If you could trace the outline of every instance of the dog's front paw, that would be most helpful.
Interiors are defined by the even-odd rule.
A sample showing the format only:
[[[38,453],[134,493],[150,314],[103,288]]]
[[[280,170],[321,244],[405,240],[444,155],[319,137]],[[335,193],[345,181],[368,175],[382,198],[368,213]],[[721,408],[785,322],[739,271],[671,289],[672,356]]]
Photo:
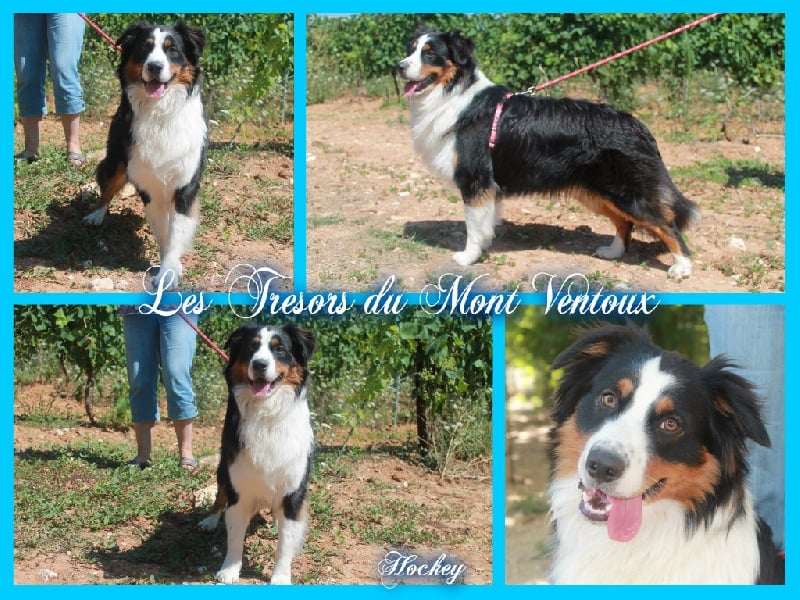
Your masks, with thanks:
[[[226,584],[232,584],[238,582],[241,568],[241,562],[227,566],[224,565],[216,574],[216,580],[221,583]]]
[[[172,291],[177,289],[179,281],[182,275],[182,268],[180,263],[172,265],[162,265],[152,280],[152,290]]]
[[[480,257],[481,253],[480,249],[475,250],[470,248],[466,248],[463,252],[457,252],[453,254],[453,260],[462,267],[466,267],[476,262]]]
[[[291,578],[290,573],[283,573],[273,572],[270,582],[271,585],[291,585]]]
[[[83,218],[83,223],[87,225],[94,226],[101,226],[103,222],[104,218],[107,213],[108,209],[108,205],[106,205],[99,208]]]

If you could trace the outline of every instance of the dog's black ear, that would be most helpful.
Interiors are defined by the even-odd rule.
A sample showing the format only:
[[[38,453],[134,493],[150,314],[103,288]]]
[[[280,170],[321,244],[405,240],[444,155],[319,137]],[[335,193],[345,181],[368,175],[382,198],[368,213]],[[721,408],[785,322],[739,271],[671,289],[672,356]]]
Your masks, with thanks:
[[[251,324],[245,324],[236,329],[229,337],[224,346],[224,348],[230,350],[229,355],[229,363],[233,363],[237,358],[241,349],[242,344],[247,332],[255,327]]]
[[[470,39],[462,35],[460,31],[456,30],[451,30],[448,34],[448,45],[454,60],[456,64],[463,67],[474,62],[474,44]]]
[[[202,56],[206,43],[206,38],[204,32],[199,29],[190,27],[182,20],[178,20],[173,27],[186,42],[186,53],[191,64],[196,65],[199,61],[200,56]]]
[[[128,27],[120,36],[116,42],[116,46],[120,48],[124,53],[134,41],[139,33],[144,30],[149,30],[152,25],[147,21],[141,20]]]
[[[649,336],[645,330],[630,324],[625,326],[609,325],[589,330],[583,330],[578,340],[558,355],[551,368],[564,370],[554,396],[552,416],[557,424],[561,424],[572,415],[581,399],[589,392],[593,378],[611,354],[621,347],[631,343],[651,344]]]
[[[423,23],[419,23],[416,27],[412,35],[412,40],[417,38],[424,34],[431,33],[435,31],[434,29]]]
[[[713,441],[720,450],[720,459],[721,467],[726,475],[732,475],[740,466],[746,453],[745,439],[749,438],[765,447],[769,447],[771,443],[762,418],[760,402],[754,391],[754,386],[750,381],[731,371],[736,365],[724,356],[717,356],[700,370],[704,385],[712,394],[713,406],[710,423]]]
[[[316,346],[316,339],[312,332],[301,329],[291,323],[284,326],[284,329],[292,341],[293,351],[293,355],[298,363],[305,367],[313,354]]]

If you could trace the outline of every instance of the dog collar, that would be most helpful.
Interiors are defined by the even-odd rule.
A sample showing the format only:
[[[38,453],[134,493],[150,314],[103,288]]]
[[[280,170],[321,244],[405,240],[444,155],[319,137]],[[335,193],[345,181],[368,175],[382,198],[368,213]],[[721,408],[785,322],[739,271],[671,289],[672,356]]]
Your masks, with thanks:
[[[503,110],[504,106],[508,99],[515,94],[509,92],[504,95],[502,100],[497,103],[492,123],[490,136],[488,145],[490,149],[494,148],[496,143],[498,123]]]

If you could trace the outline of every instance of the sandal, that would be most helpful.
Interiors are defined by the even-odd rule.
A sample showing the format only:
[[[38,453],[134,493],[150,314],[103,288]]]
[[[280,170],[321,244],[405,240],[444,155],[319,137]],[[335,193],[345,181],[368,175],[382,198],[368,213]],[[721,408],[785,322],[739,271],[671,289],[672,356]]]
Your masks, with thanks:
[[[67,161],[79,168],[83,167],[86,163],[86,158],[82,152],[67,152]]]
[[[198,462],[194,458],[190,457],[181,457],[179,465],[183,469],[191,473],[195,472],[198,468]]]
[[[132,467],[137,467],[141,469],[144,469],[153,465],[152,460],[148,459],[147,460],[143,460],[136,456],[135,458],[127,462],[125,466]]]
[[[24,161],[30,164],[38,160],[40,156],[38,153],[31,153],[27,151],[23,151],[13,156],[15,161]]]

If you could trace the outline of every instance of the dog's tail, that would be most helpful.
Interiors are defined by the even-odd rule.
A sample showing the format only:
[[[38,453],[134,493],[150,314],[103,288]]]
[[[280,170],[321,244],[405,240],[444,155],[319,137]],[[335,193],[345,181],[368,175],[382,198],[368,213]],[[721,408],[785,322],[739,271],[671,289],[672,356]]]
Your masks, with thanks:
[[[676,188],[674,196],[675,200],[673,206],[675,217],[675,223],[678,229],[681,231],[694,226],[701,220],[701,211],[697,204],[687,198],[680,192]]]

